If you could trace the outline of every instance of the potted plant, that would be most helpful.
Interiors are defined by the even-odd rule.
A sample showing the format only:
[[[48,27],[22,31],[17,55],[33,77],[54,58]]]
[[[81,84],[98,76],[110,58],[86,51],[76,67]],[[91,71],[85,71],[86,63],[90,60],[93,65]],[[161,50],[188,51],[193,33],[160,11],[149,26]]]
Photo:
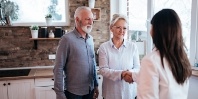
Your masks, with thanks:
[[[37,25],[33,25],[30,27],[32,38],[38,38],[38,34],[39,26]]]
[[[46,21],[46,25],[48,26],[52,24],[52,15],[51,14],[47,14],[45,17]]]

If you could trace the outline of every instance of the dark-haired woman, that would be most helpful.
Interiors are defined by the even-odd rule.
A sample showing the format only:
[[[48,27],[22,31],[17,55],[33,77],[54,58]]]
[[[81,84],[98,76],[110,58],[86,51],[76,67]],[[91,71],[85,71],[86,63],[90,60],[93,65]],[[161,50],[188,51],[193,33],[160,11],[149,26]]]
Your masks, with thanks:
[[[144,57],[141,62],[141,68],[139,73],[138,82],[138,94],[137,98],[140,99],[187,99],[189,84],[189,78],[191,75],[191,66],[184,49],[184,44],[182,36],[182,33],[181,22],[177,14],[174,10],[170,9],[162,9],[162,10],[155,14],[152,19],[151,22],[151,29],[150,33],[152,37],[154,46],[153,51],[149,54]]]

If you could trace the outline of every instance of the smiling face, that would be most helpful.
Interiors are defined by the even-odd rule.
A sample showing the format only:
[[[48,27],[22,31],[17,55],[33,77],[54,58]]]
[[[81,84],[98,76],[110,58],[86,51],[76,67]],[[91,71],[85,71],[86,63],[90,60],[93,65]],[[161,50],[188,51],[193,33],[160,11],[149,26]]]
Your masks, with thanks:
[[[122,39],[123,41],[124,37],[124,36],[127,30],[127,24],[125,20],[121,19],[119,19],[115,24],[111,26],[111,30],[113,34],[113,38],[118,39]]]
[[[90,33],[92,29],[93,21],[93,16],[92,12],[87,10],[83,10],[81,13],[80,17],[77,17],[76,19],[79,29],[85,33]]]

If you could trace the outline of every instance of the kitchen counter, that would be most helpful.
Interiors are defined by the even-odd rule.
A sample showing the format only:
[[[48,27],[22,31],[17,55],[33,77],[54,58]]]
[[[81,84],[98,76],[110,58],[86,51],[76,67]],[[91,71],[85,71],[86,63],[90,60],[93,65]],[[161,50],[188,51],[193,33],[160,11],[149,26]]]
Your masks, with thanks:
[[[53,78],[53,74],[54,76],[53,71],[54,66],[37,66],[35,67],[30,67],[16,68],[0,68],[0,70],[5,70],[20,69],[31,69],[28,75],[26,76],[22,76],[8,77],[0,77],[0,81],[5,80],[12,80],[23,79],[27,79],[42,78]],[[97,72],[98,75],[99,73],[98,69],[100,68],[96,68]]]
[[[197,76],[198,78],[198,70],[192,70],[192,74],[193,76]]]
[[[28,75],[26,76],[22,76],[8,77],[0,77],[0,81],[5,80],[12,80],[23,79],[27,79],[42,78],[52,78],[53,76],[53,67],[51,68],[48,67],[44,68],[29,68],[31,69]],[[0,69],[1,70],[5,70],[5,69]],[[6,71],[7,70],[9,69],[6,69]],[[19,69],[18,67],[17,69]],[[22,69],[24,69],[23,67]]]
[[[196,67],[192,66],[192,76],[197,76],[198,78],[198,67]]]

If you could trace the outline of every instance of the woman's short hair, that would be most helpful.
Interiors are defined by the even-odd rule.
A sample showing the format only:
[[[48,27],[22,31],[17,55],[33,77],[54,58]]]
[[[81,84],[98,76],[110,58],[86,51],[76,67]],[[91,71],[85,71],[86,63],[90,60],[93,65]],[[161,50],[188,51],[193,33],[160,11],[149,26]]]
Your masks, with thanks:
[[[119,20],[121,19],[126,21],[127,25],[128,24],[128,20],[126,16],[121,14],[114,14],[112,19],[110,23],[110,28]]]

